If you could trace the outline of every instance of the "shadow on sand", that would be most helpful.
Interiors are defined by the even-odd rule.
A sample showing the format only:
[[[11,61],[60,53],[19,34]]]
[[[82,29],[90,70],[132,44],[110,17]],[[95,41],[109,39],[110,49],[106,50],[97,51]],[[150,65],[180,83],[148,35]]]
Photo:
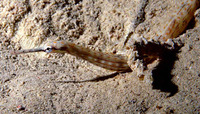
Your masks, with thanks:
[[[139,57],[136,59],[139,59],[143,61],[145,66],[148,64],[152,63],[154,61],[158,58],[160,59],[159,62],[159,63],[152,71],[153,82],[152,85],[153,89],[157,89],[162,91],[163,92],[168,92],[171,94],[167,97],[170,97],[174,95],[178,92],[178,86],[174,84],[171,80],[173,78],[173,74],[172,76],[171,72],[174,66],[175,61],[178,60],[177,54],[182,46],[177,46],[176,44],[174,49],[168,49],[165,44],[165,46],[160,44],[149,42],[151,43],[146,44],[146,45],[139,43],[137,44],[136,42],[136,50],[138,50]],[[94,78],[93,79],[78,81],[57,81],[60,83],[74,83],[93,82],[104,81],[108,79],[112,78],[118,75],[119,73],[117,72],[113,73],[112,74]],[[120,73],[124,73],[125,72],[120,72]]]
[[[173,74],[172,76],[171,72],[174,67],[174,64],[177,59],[178,61],[177,53],[178,55],[180,48],[184,45],[179,46],[176,44],[174,45],[174,49],[170,49],[166,46],[168,45],[162,45],[158,43],[151,43],[151,42],[145,45],[143,44],[136,44],[136,50],[138,50],[139,57],[141,57],[137,59],[143,58],[141,59],[144,61],[144,65],[150,64],[151,63],[158,58],[159,58],[159,63],[152,71],[153,82],[152,85],[153,89],[157,89],[162,91],[163,92],[168,92],[171,94],[167,97],[170,97],[174,95],[178,92],[178,86],[174,84],[171,80],[173,78]]]

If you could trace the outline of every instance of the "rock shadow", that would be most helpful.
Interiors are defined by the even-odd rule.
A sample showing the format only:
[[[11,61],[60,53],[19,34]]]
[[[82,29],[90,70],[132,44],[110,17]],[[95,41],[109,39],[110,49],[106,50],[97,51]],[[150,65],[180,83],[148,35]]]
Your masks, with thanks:
[[[174,49],[170,49],[166,46],[168,45],[162,45],[158,43],[154,43],[150,42],[149,43],[145,45],[140,43],[136,43],[136,50],[138,50],[139,57],[137,58],[140,59],[144,62],[145,67],[148,64],[152,63],[155,60],[159,58],[159,62],[157,66],[152,70],[153,84],[152,82],[153,89],[157,89],[162,91],[163,92],[168,92],[171,94],[167,97],[170,97],[174,95],[178,92],[178,86],[171,81],[171,79],[173,78],[173,74],[172,76],[171,72],[174,67],[174,64],[177,59],[178,61],[177,53],[178,55],[180,48],[184,45],[179,46],[176,44],[174,45]]]
[[[139,59],[143,61],[144,66],[146,66],[159,58],[159,62],[157,66],[152,70],[153,83],[152,84],[153,89],[157,89],[162,91],[163,92],[168,92],[171,94],[167,97],[170,97],[174,95],[178,92],[178,86],[171,81],[171,79],[173,78],[173,74],[172,76],[171,72],[174,67],[174,64],[177,59],[178,61],[177,53],[178,55],[180,48],[184,45],[179,46],[175,44],[174,47],[176,48],[172,49],[170,49],[166,46],[168,45],[162,45],[158,43],[152,42],[154,43],[150,42],[148,44],[138,43],[135,44],[135,50],[137,50],[139,56],[135,59]],[[56,82],[63,83],[75,83],[92,82],[96,82],[108,80],[108,79],[113,78],[121,73],[126,73],[124,72],[116,72],[111,74],[98,77],[92,79],[77,81],[72,80],[70,81],[58,81]]]

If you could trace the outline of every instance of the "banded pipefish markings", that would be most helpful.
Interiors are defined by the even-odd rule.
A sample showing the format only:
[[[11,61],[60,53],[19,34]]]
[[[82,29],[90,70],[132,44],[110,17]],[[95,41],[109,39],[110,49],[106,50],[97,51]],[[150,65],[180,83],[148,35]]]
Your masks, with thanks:
[[[18,54],[36,52],[58,53],[66,53],[79,57],[92,63],[103,68],[116,71],[132,71],[127,63],[128,59],[126,56],[115,54],[109,53],[105,53],[88,49],[70,42],[66,41],[53,41],[43,47],[34,49],[20,50],[12,52],[14,54]],[[183,2],[182,2],[180,7],[176,10],[174,14],[160,32],[157,33],[157,35],[158,41],[162,42],[166,42],[169,38],[170,39],[177,37],[181,32],[183,32],[192,18],[196,9],[197,9],[199,5],[199,1],[197,0],[187,0]]]
[[[34,49],[20,50],[12,52],[14,54],[19,54],[35,52],[39,52],[56,53],[66,53],[79,57],[96,65],[102,67],[106,69],[117,71],[131,71],[131,70],[127,63],[127,59],[125,56],[109,53],[105,53],[98,51],[91,50],[87,48],[82,47],[70,42],[66,41],[55,41],[48,43],[46,46],[39,48]]]
[[[160,29],[160,31],[157,31],[157,36],[155,37],[157,37],[159,41],[164,42],[162,41],[166,42],[168,39],[172,39],[175,38],[185,30],[188,24],[191,20],[193,17],[195,12],[199,5],[199,1],[197,0],[186,0],[182,2],[181,1],[180,5],[171,16],[170,19],[163,28]]]

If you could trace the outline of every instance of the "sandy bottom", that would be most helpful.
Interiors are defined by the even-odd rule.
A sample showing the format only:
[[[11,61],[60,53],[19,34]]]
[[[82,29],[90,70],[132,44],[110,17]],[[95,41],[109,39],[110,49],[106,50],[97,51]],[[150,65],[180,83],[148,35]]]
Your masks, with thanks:
[[[135,32],[131,35],[137,34],[147,37],[153,37],[157,30],[166,22],[166,17],[175,11],[181,0],[166,0],[138,0],[111,0],[107,1],[103,0],[94,1],[90,0],[70,0],[66,1],[58,0],[53,0],[49,1],[43,0],[26,0],[22,1],[14,0],[2,0],[0,3],[0,94],[0,109],[2,113],[103,113],[196,113],[200,113],[200,29],[199,24],[200,10],[195,13],[196,17],[192,21],[187,29],[179,36],[175,40],[175,42],[182,42],[183,46],[179,48],[173,53],[165,53],[166,58],[156,67],[145,72],[144,78],[137,77],[135,72],[118,73],[101,68],[71,55],[37,53],[17,55],[11,55],[9,51],[14,50],[25,49],[43,46],[47,42],[53,40],[67,40],[94,50],[106,52],[119,52],[126,49],[120,49],[121,45],[125,40],[125,36],[134,30]],[[138,15],[138,11],[143,11],[144,15],[139,17],[141,20],[134,21]]]

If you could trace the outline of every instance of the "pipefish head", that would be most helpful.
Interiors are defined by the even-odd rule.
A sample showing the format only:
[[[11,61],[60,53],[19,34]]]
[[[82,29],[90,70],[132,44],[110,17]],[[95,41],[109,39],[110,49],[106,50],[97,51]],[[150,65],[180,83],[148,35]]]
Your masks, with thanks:
[[[39,52],[54,53],[65,53],[66,52],[64,47],[66,46],[65,42],[63,41],[53,41],[55,42],[50,42],[46,45],[44,47],[40,47],[32,49],[26,49],[22,50],[12,51],[11,54],[21,54],[28,53]]]
[[[66,53],[68,43],[65,41],[52,41],[54,42],[49,42],[45,47],[44,45],[44,49],[46,53]]]

